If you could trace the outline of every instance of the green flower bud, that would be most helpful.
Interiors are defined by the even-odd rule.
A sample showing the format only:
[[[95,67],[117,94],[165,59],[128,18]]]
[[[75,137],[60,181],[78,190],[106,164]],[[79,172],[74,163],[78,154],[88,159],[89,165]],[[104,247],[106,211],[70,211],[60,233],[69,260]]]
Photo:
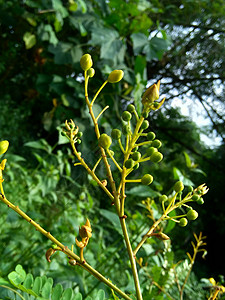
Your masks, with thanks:
[[[140,160],[141,157],[141,153],[139,152],[134,152],[131,156],[134,161],[136,161]]]
[[[117,140],[119,140],[121,137],[121,131],[118,129],[114,129],[111,131],[111,135],[112,139]]]
[[[148,132],[147,135],[147,139],[150,141],[154,140],[156,135],[155,134],[154,132]]]
[[[204,202],[203,198],[200,198],[195,202],[200,205],[204,204]]]
[[[91,68],[93,64],[92,59],[90,54],[85,54],[81,57],[80,62],[81,68],[85,71],[86,71]]]
[[[79,138],[83,136],[83,132],[78,132],[76,136]]]
[[[142,104],[145,106],[143,107],[149,108],[153,102],[157,100],[158,98],[159,100],[159,92],[160,82],[159,80],[157,84],[154,84],[148,88],[145,92],[142,97]]]
[[[153,176],[149,174],[146,174],[142,177],[141,182],[143,185],[147,185],[151,184],[153,180]]]
[[[77,144],[81,144],[82,141],[79,139],[76,140]]]
[[[98,140],[98,145],[103,148],[106,149],[108,149],[110,146],[112,142],[112,141],[111,137],[104,133],[102,134],[101,134]]]
[[[187,219],[190,220],[195,220],[198,216],[198,212],[192,209],[188,211],[187,214]]]
[[[122,119],[127,122],[131,120],[132,116],[130,112],[128,111],[124,111],[122,114]]]
[[[159,198],[160,203],[161,202],[163,202],[167,201],[168,198],[167,195],[161,195]]]
[[[141,126],[141,129],[145,130],[146,129],[149,127],[149,123],[148,120],[144,120]]]
[[[184,218],[184,217],[180,219],[179,222],[179,226],[184,227],[188,224],[188,222],[187,218]]]
[[[179,193],[180,192],[184,189],[184,187],[183,182],[179,181],[177,181],[174,185],[173,190],[174,188],[175,192]]]
[[[107,81],[108,79],[108,82],[112,83],[116,83],[120,81],[123,77],[124,76],[124,72],[121,70],[116,70],[112,71],[109,75]]]
[[[91,78],[95,75],[95,71],[94,68],[90,68],[89,70],[88,68],[87,75]]]
[[[160,148],[162,144],[160,140],[157,139],[153,141],[151,145],[151,146],[156,148]]]
[[[193,188],[190,184],[187,188],[187,192],[189,193],[193,191]]]
[[[126,164],[124,164],[127,169],[129,169],[133,167],[134,165],[134,161],[132,159],[128,159],[125,163]]]
[[[196,201],[201,197],[199,195],[195,194],[194,193],[191,199],[194,201]]]
[[[146,151],[147,155],[150,156],[155,152],[158,152],[158,149],[153,147],[149,147]]]
[[[160,162],[163,158],[163,154],[159,152],[155,152],[150,156],[150,160],[155,163],[156,163]]]
[[[84,200],[86,197],[86,193],[85,192],[81,192],[80,196],[79,194],[79,199],[82,200]]]
[[[5,153],[8,149],[9,145],[9,142],[6,140],[4,140],[0,142],[0,155]]]
[[[130,126],[128,125],[123,125],[122,127],[122,131],[124,135],[128,135],[130,131]]]
[[[135,106],[131,104],[130,103],[127,107],[127,110],[131,113],[135,112]]]

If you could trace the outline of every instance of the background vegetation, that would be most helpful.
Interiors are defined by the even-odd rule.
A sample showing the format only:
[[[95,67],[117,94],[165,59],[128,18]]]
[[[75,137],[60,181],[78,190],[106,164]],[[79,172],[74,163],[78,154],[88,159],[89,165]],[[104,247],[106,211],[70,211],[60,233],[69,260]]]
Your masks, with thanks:
[[[91,83],[93,94],[113,69],[123,69],[125,73],[123,83],[106,87],[97,105],[96,111],[108,104],[110,108],[101,120],[102,131],[108,133],[119,124],[121,111],[130,103],[135,103],[140,109],[140,98],[146,86],[161,78],[161,92],[167,99],[163,108],[149,117],[151,128],[163,143],[162,151],[165,158],[159,168],[151,169],[156,179],[151,192],[132,188],[129,197],[131,209],[127,213],[131,219],[130,230],[137,236],[141,234],[148,213],[141,202],[148,196],[155,198],[160,194],[166,193],[174,182],[179,179],[186,184],[196,185],[206,182],[211,189],[205,197],[205,204],[198,208],[200,217],[189,228],[168,228],[172,244],[170,251],[165,251],[163,243],[148,243],[141,254],[148,268],[143,270],[142,284],[148,295],[157,291],[148,284],[155,280],[166,260],[168,271],[173,263],[186,258],[185,253],[189,250],[192,233],[202,231],[207,237],[208,254],[205,260],[199,260],[190,284],[196,294],[201,277],[215,277],[217,281],[224,272],[224,247],[223,239],[225,232],[223,221],[225,209],[224,198],[224,166],[225,162],[224,139],[225,133],[224,84],[225,73],[224,62],[224,22],[225,6],[222,0],[147,1],[143,0],[117,1],[92,0],[84,1],[40,0],[6,1],[0,0],[0,54],[0,138],[10,140],[5,186],[7,197],[20,206],[46,228],[68,244],[74,243],[74,235],[78,236],[78,226],[85,221],[85,215],[93,222],[94,236],[86,255],[89,262],[126,290],[133,290],[129,272],[121,272],[121,264],[126,264],[127,258],[123,253],[119,230],[111,229],[117,221],[112,209],[92,181],[79,167],[73,168],[73,156],[58,133],[65,119],[73,118],[84,133],[82,149],[87,160],[91,161],[97,150],[94,135],[90,128],[88,111],[85,109],[83,83],[79,61],[83,53],[90,53],[93,57],[96,74]],[[15,214],[1,204],[0,229],[0,275],[4,276],[14,269],[17,263],[36,276],[45,274],[54,278],[54,282],[59,282],[82,293],[85,298],[89,293],[94,297],[96,282],[80,270],[74,271],[58,253],[50,265],[45,259],[44,254],[50,244]],[[212,148],[200,141],[203,133],[213,142],[217,137],[221,142]],[[181,102],[192,113],[190,118],[182,115],[176,104]],[[161,284],[171,288],[172,277],[161,277]],[[199,124],[202,116],[208,120],[207,127]],[[190,291],[187,299],[194,299]]]

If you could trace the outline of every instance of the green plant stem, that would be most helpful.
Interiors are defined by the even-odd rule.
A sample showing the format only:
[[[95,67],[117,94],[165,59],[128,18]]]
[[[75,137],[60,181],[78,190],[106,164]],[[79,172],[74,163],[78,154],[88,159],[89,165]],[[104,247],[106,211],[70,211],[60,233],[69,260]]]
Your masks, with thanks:
[[[37,223],[33,220],[26,214],[17,206],[16,206],[9,201],[7,200],[5,196],[0,195],[0,200],[4,203],[10,208],[12,209],[27,221],[33,226],[35,227],[35,229],[45,236],[60,248],[62,252],[63,252],[69,257],[74,258],[81,267],[86,270],[90,273],[96,278],[101,281],[112,289],[122,297],[127,300],[131,300],[131,298],[121,291],[118,287],[113,284],[100,273],[93,268],[87,263],[82,261],[78,255],[77,255],[73,252],[66,246],[65,246],[52,235],[44,229]]]
[[[131,267],[134,281],[136,292],[137,300],[143,300],[142,295],[139,280],[136,263],[135,258],[135,257],[133,254],[133,252],[129,238],[126,226],[125,220],[124,218],[120,218],[121,227],[123,232],[124,238],[126,245],[127,250],[131,264]]]
[[[0,287],[2,287],[10,290],[15,293],[23,300],[25,300],[25,299],[20,293],[13,289],[9,287],[4,285],[0,285]]]

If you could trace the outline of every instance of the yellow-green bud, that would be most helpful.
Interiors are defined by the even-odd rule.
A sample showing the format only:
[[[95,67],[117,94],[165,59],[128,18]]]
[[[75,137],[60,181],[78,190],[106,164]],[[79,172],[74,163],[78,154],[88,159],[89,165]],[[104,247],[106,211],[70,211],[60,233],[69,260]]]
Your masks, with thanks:
[[[109,81],[107,82],[114,83],[119,82],[123,77],[124,76],[124,72],[121,70],[116,70],[112,71],[109,75],[107,80]]]
[[[158,152],[158,149],[153,147],[149,147],[146,151],[147,155],[150,156],[155,152]]]
[[[118,129],[113,129],[111,132],[111,137],[115,140],[119,140],[121,137],[121,131]]]
[[[2,141],[0,143],[0,155],[5,153],[8,149],[9,145],[9,142],[6,140]]]
[[[159,80],[157,84],[154,84],[148,88],[145,92],[142,97],[142,104],[145,106],[143,107],[147,107],[151,106],[151,104],[155,101],[159,99],[159,90],[160,82]]]
[[[160,148],[162,144],[160,140],[156,139],[151,143],[151,146],[156,148]]]
[[[147,134],[147,138],[150,142],[151,141],[155,139],[155,133],[153,132],[148,132]]]
[[[179,221],[179,225],[182,227],[184,227],[188,224],[188,220],[187,219],[183,217],[183,219],[182,217]]]
[[[159,152],[155,152],[150,156],[150,160],[155,163],[156,163],[160,162],[163,158],[163,154]]]
[[[149,174],[146,174],[142,177],[141,182],[143,185],[147,185],[151,184],[153,180],[153,176]]]
[[[122,114],[122,119],[127,122],[131,120],[132,116],[130,112],[128,111],[124,111]]]
[[[141,126],[141,129],[145,130],[146,129],[149,127],[149,123],[148,120],[144,120]]]
[[[135,112],[135,106],[133,104],[129,104],[127,107],[127,110],[131,113]]]
[[[140,160],[141,157],[141,153],[139,152],[134,152],[131,156],[134,161],[136,161]]]
[[[94,68],[90,68],[89,70],[88,68],[87,74],[89,77],[93,77],[95,75],[95,71]]]
[[[129,169],[133,167],[134,165],[134,161],[132,159],[128,159],[125,163],[126,164],[124,164],[127,169]]]
[[[112,141],[111,137],[104,133],[103,135],[102,133],[98,140],[98,145],[103,148],[106,149],[108,149],[110,146],[112,142]]]
[[[85,71],[86,71],[91,68],[93,64],[92,59],[90,54],[85,54],[81,57],[80,62],[81,68]]]
[[[182,191],[184,188],[183,182],[179,181],[177,181],[174,186],[173,189],[176,190],[174,191],[178,193]]]
[[[195,220],[198,216],[198,212],[192,209],[187,212],[187,216],[188,220]]]

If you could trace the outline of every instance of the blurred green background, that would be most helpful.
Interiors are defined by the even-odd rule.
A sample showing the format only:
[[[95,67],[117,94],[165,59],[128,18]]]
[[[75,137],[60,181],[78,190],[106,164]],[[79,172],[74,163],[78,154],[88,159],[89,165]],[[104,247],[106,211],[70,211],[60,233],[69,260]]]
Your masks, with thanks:
[[[74,242],[80,224],[84,224],[87,216],[93,225],[93,237],[85,252],[86,259],[101,272],[127,291],[134,291],[131,276],[127,269],[127,258],[121,240],[121,230],[113,227],[118,221],[108,200],[81,167],[72,167],[75,161],[67,144],[60,134],[62,125],[66,119],[72,118],[84,134],[79,148],[89,164],[99,158],[93,128],[84,101],[84,79],[78,62],[84,53],[91,53],[96,73],[89,83],[90,97],[94,94],[113,69],[124,69],[124,78],[119,84],[107,85],[96,103],[96,113],[109,104],[109,107],[100,121],[101,132],[111,133],[111,129],[121,125],[121,113],[131,102],[141,111],[141,96],[147,85],[161,79],[160,94],[166,97],[165,106],[149,115],[150,128],[162,142],[163,162],[156,166],[146,166],[142,171],[153,173],[155,180],[148,190],[132,186],[127,198],[129,228],[134,240],[141,236],[147,224],[151,224],[142,201],[148,196],[157,201],[159,195],[168,193],[176,180],[181,180],[187,185],[197,186],[205,182],[210,189],[206,196],[204,205],[196,207],[200,217],[186,228],[170,228],[171,248],[166,250],[162,242],[149,241],[139,254],[147,265],[145,270],[141,269],[141,281],[145,294],[145,299],[168,299],[155,296],[158,290],[151,287],[151,280],[159,279],[160,270],[164,269],[166,276],[162,275],[161,285],[173,292],[175,299],[178,292],[172,283],[174,279],[167,274],[174,263],[186,258],[185,253],[191,250],[190,242],[193,238],[193,231],[207,236],[207,255],[204,261],[199,255],[196,263],[193,276],[189,283],[192,291],[187,292],[185,299],[206,299],[201,288],[197,288],[203,278],[215,277],[218,282],[224,274],[224,234],[225,194],[224,190],[225,174],[224,80],[225,76],[224,47],[225,9],[224,0],[147,1],[143,0],[120,1],[116,0],[70,0],[0,1],[0,140],[9,139],[10,147],[5,157],[7,161],[4,187],[8,199],[18,205],[47,230],[68,246]],[[51,244],[11,210],[0,203],[0,276],[5,277],[19,262],[29,273],[52,276],[55,281],[82,293],[84,298],[89,294],[93,296],[96,290],[104,287],[80,269],[73,270],[62,254],[56,254],[50,265],[45,259],[45,253]],[[100,169],[101,175],[104,179],[104,170]]]

